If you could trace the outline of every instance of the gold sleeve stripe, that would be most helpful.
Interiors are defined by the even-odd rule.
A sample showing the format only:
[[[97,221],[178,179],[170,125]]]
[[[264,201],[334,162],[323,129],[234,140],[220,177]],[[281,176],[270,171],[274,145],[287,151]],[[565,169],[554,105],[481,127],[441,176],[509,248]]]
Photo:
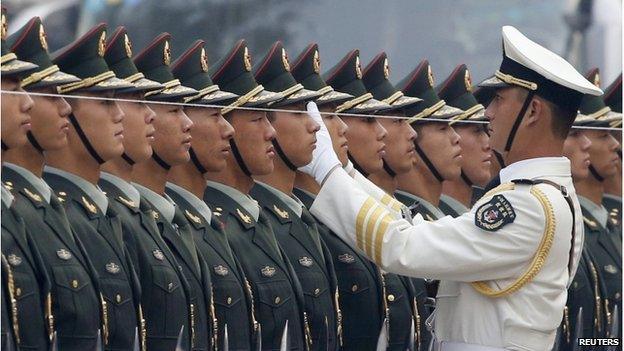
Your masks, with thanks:
[[[535,196],[543,209],[545,216],[545,228],[541,241],[528,269],[514,282],[505,288],[498,290],[492,288],[484,281],[474,282],[470,284],[480,293],[492,298],[504,297],[514,293],[530,282],[540,271],[545,263],[548,256],[554,240],[556,222],[552,205],[544,193],[534,185],[529,192]]]
[[[374,199],[369,196],[358,212],[356,219],[355,225],[356,235],[356,241],[359,248],[363,249],[363,237],[362,237],[364,225],[364,221],[367,215],[371,208],[375,203]]]
[[[392,209],[400,213],[403,205],[402,203],[396,200],[392,199],[391,206]]]
[[[383,239],[386,233],[388,226],[393,220],[392,215],[386,214],[382,219],[376,231],[375,236],[374,253],[375,253],[374,257],[374,261],[379,265],[381,265],[381,256],[383,243]]]
[[[372,251],[374,229],[378,221],[384,213],[387,213],[382,206],[377,206],[372,213],[366,221],[366,227],[363,245],[363,249],[368,257],[372,257],[373,252]]]
[[[393,199],[390,196],[386,194],[384,194],[381,199],[381,203],[387,206],[389,206]]]

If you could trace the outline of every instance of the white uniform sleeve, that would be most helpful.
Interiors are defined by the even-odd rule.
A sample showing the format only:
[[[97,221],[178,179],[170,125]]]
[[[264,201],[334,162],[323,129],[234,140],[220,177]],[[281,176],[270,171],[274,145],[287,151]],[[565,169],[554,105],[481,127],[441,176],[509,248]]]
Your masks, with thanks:
[[[395,218],[402,218],[401,208],[405,206],[387,193],[356,170],[354,170],[353,178],[363,191],[364,191],[371,197],[382,204]]]
[[[526,268],[537,250],[545,229],[545,214],[536,198],[528,192],[529,186],[521,186],[516,190],[499,193],[511,204],[515,213],[515,220],[495,231],[483,230],[475,225],[475,210],[481,204],[488,202],[492,197],[483,198],[471,211],[457,218],[447,217],[434,222],[419,220],[413,225],[402,219],[398,219],[377,199],[361,189],[360,185],[342,169],[336,169],[327,179],[311,208],[312,213],[353,247],[362,252],[386,271],[402,275],[427,278],[468,282],[516,277]]]

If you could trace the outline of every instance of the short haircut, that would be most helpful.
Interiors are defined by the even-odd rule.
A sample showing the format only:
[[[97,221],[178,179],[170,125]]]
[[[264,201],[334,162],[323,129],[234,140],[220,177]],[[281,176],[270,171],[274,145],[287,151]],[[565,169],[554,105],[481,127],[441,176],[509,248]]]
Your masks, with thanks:
[[[551,112],[551,128],[554,135],[555,136],[561,139],[566,139],[577,114],[577,110],[570,110],[570,109],[554,103],[538,95]],[[528,94],[528,90],[522,88],[518,88],[518,98],[523,102]]]

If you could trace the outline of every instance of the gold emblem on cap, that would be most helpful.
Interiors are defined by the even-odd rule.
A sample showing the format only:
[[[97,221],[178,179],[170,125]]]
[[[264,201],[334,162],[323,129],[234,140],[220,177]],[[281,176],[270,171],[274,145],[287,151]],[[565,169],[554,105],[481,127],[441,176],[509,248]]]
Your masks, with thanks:
[[[597,72],[594,78],[593,84],[597,87],[600,88],[600,76],[598,72]]]
[[[106,31],[102,31],[98,43],[98,55],[102,57],[104,56],[106,44]]]
[[[39,38],[41,46],[44,50],[48,51],[48,45],[44,28],[42,24],[40,24],[39,29]]]
[[[200,56],[200,62],[201,68],[203,72],[207,72],[208,70],[208,60],[205,48],[202,47],[201,49]]]
[[[427,66],[427,75],[428,81],[430,85],[430,87],[434,87],[434,78],[433,73],[430,66]]]
[[[163,53],[163,61],[166,66],[170,65],[171,59],[171,53],[168,41],[165,41]]]
[[[471,92],[472,90],[472,83],[470,74],[468,70],[466,69],[464,77],[464,81],[465,85],[467,91]]]
[[[359,56],[356,56],[355,64],[355,68],[356,74],[357,79],[361,79],[362,78],[362,74],[360,62]]]
[[[129,58],[132,57],[132,45],[129,38],[127,34],[124,34],[124,45],[126,53]]]
[[[383,67],[383,71],[384,77],[385,79],[389,79],[390,69],[389,65],[388,60],[386,57],[384,60]]]
[[[247,47],[245,47],[244,50],[243,60],[244,62],[244,66],[247,71],[251,71],[252,67],[251,61],[251,57],[250,55]]]
[[[281,54],[282,62],[284,67],[286,71],[290,71],[290,67],[286,50],[283,48],[282,47]]]
[[[313,69],[316,74],[319,74],[320,72],[320,56],[318,50],[315,50],[313,57]]]
[[[1,17],[1,39],[4,40],[6,39],[7,34],[8,30],[8,26],[7,21],[5,14],[2,14]]]

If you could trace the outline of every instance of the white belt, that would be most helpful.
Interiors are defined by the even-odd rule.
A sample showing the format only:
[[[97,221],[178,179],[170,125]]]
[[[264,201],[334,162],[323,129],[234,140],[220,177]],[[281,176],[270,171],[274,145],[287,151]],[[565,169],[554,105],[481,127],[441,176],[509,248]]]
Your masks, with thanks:
[[[474,344],[470,344],[458,342],[451,342],[444,341],[440,342],[435,342],[434,351],[508,351],[503,348],[487,346]]]

